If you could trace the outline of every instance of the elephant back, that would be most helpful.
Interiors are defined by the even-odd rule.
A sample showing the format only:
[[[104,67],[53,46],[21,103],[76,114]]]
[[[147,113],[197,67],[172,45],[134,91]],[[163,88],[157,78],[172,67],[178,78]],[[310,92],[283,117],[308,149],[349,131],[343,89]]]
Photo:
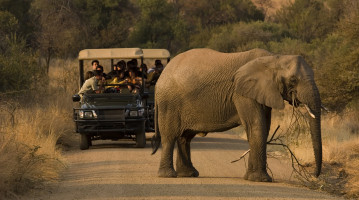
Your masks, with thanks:
[[[212,88],[213,84],[228,82],[229,85],[232,81],[232,78],[235,71],[248,62],[258,57],[272,55],[272,53],[262,49],[255,49],[243,52],[231,53],[224,53],[209,49],[192,49],[174,57],[164,70],[156,85],[156,88],[163,88],[171,87],[182,88],[187,91],[192,89],[199,89],[208,86]]]

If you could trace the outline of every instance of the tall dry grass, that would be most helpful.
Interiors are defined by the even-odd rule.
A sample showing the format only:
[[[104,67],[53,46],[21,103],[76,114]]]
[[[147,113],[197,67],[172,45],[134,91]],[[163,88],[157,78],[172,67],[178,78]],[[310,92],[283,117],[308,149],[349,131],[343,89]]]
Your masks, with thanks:
[[[56,144],[67,142],[66,138],[73,134],[72,109],[71,95],[76,88],[78,78],[76,77],[77,62],[69,61],[57,61],[52,64],[49,75],[49,79],[45,80],[37,86],[36,91],[28,91],[23,94],[13,95],[1,94],[0,111],[0,198],[9,198],[14,197],[40,185],[45,181],[50,181],[58,179],[60,171],[66,166],[66,162],[61,155],[61,145]]]
[[[359,110],[353,109],[348,109],[340,114],[323,112],[321,123],[322,132],[323,154],[323,167],[321,176],[317,179],[309,179],[309,183],[304,181],[304,184],[313,188],[327,191],[336,194],[343,195],[350,198],[359,198]],[[292,107],[288,106],[282,111],[273,111],[272,128],[269,134],[273,134],[275,128],[279,125],[281,126],[276,135],[282,137],[284,142],[290,149],[303,166],[309,166],[308,169],[313,168],[314,156],[311,139],[306,121],[302,114],[293,115]],[[269,151],[278,151],[280,147],[268,145]],[[289,155],[288,150],[282,148],[281,151]],[[307,111],[300,109],[296,110],[303,114]]]
[[[304,115],[307,111],[303,108],[298,108],[293,115],[293,107],[286,105],[285,110],[273,110],[271,128],[269,138],[271,138],[279,124],[280,127],[273,138],[280,138],[284,145],[287,145],[302,166],[305,171],[300,171],[297,164],[294,165],[301,174],[295,175],[302,184],[313,189],[323,190],[334,194],[344,196],[348,198],[359,198],[359,110],[354,106],[340,114],[323,111],[321,123],[322,135],[323,159],[323,165],[322,172],[319,178],[314,178],[309,174],[313,172],[314,164],[314,156],[310,133],[308,124],[305,119]],[[280,158],[285,158],[285,160],[291,156],[289,150],[283,146],[271,145],[267,146],[270,156],[276,156]],[[239,132],[241,138],[246,139],[246,134],[242,127],[237,127],[232,132]],[[278,140],[276,143],[280,143]]]

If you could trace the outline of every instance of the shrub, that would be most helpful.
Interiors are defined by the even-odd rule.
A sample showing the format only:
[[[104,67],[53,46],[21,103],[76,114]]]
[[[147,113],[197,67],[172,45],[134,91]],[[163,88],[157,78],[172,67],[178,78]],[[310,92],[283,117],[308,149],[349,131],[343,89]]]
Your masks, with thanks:
[[[284,7],[279,10],[276,15],[276,20],[280,23],[286,26],[294,37],[303,41],[308,42],[314,39],[319,38],[324,38],[328,33],[332,32],[336,24],[334,19],[329,10],[322,1],[318,0],[297,0],[290,3],[289,7]]]
[[[30,188],[36,187],[46,181],[53,181],[57,179],[59,174],[66,164],[61,155],[61,146],[56,144],[62,144],[67,145],[70,137],[73,133],[72,112],[71,114],[72,106],[71,95],[75,93],[78,89],[77,80],[77,66],[74,61],[62,60],[58,60],[50,70],[50,78],[48,84],[39,86],[36,90],[26,92],[26,99],[16,97],[24,94],[12,95],[0,94],[2,99],[0,106],[0,192],[6,197],[0,195],[0,199],[18,195],[24,193]]]
[[[36,55],[31,51],[25,48],[25,41],[15,35],[6,38],[7,48],[0,55],[0,76],[5,78],[0,79],[0,92],[8,92],[24,90],[35,88],[38,81],[42,79],[40,75],[43,71],[37,64]]]
[[[2,137],[0,137],[0,192],[7,195],[15,193],[21,194],[45,181],[53,180],[58,178],[58,173],[64,166],[59,149],[56,148],[56,142],[61,134],[65,131],[66,126],[62,126],[59,120],[63,119],[63,117],[42,107],[24,108],[17,108],[14,113],[9,113],[14,117],[14,121],[9,121],[5,119],[11,116],[1,116],[3,121],[7,121],[9,123],[2,123],[0,130]]]
[[[224,52],[228,52],[243,51],[248,50],[254,48],[262,47],[266,47],[270,41],[278,41],[289,33],[279,25],[273,24],[257,21],[258,22],[246,23],[239,23],[234,25],[230,25],[222,26],[212,30],[212,35],[209,41],[207,47],[215,49]]]

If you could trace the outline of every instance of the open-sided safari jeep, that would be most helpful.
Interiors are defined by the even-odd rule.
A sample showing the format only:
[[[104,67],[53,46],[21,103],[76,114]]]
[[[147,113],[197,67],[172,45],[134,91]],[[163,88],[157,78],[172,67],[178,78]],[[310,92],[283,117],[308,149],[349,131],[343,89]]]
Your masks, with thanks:
[[[73,115],[76,127],[76,132],[80,134],[80,150],[88,149],[92,144],[92,140],[106,140],[131,139],[136,141],[136,147],[143,148],[146,143],[146,131],[150,132],[154,130],[154,83],[146,83],[145,75],[142,75],[142,83],[138,93],[132,93],[127,89],[116,90],[119,92],[88,93],[84,94],[82,98],[78,95],[73,96],[73,102],[79,102],[78,107],[73,108]],[[164,49],[153,49],[127,48],[115,48],[113,49],[86,49],[79,52],[80,89],[85,81],[84,75],[85,71],[85,66],[84,62],[90,62],[93,60],[99,60],[101,65],[105,68],[104,73],[109,72],[106,68],[106,66],[112,67],[114,63],[120,60],[128,61],[133,59],[137,60],[141,67],[145,59],[149,61],[152,59],[165,59],[169,61],[170,55],[168,51]],[[105,87],[125,88],[130,83],[113,84],[102,85]]]

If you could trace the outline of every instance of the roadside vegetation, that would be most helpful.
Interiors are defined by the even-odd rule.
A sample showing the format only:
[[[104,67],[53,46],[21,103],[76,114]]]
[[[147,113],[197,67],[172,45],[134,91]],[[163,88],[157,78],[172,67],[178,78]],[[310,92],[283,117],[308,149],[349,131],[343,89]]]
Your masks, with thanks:
[[[36,83],[30,83],[37,85],[36,88],[24,88],[19,91],[10,92],[1,94],[0,117],[0,199],[4,198],[17,199],[19,195],[26,193],[30,189],[41,188],[43,182],[58,180],[59,174],[67,165],[66,160],[61,156],[61,151],[66,149],[70,142],[73,129],[71,110],[73,105],[70,97],[76,87],[76,73],[73,72],[74,66],[69,63],[62,61],[53,63],[58,67],[51,67],[49,77],[42,77],[42,80]]]
[[[120,47],[165,48],[175,55],[189,49],[206,47],[225,52],[245,51],[254,48],[263,48],[275,53],[284,54],[301,54],[313,68],[323,103],[331,112],[323,112],[322,129],[323,135],[324,167],[321,179],[308,186],[352,197],[358,197],[359,129],[358,125],[359,105],[359,2],[355,0],[295,0],[268,16],[267,9],[272,8],[271,1],[253,0],[259,8],[249,0],[229,0],[225,1],[207,0],[110,0],[106,1],[94,0],[50,1],[46,0],[0,0],[0,99],[0,194],[15,195],[48,180],[54,180],[66,163],[61,157],[61,144],[66,145],[66,137],[73,131],[71,115],[72,104],[70,96],[77,91],[77,62],[73,61],[80,49],[91,48],[116,48]],[[295,130],[292,136],[288,136],[286,141],[303,163],[309,163],[312,154],[309,148],[302,148],[304,144],[312,144],[305,140],[303,136],[293,137],[304,131]],[[281,130],[285,130],[284,124],[291,119],[279,114],[274,117],[281,123]]]
[[[287,145],[288,149],[282,146],[272,145],[268,146],[270,152],[279,152],[280,157],[291,158],[290,150],[298,161],[294,160],[290,160],[293,165],[293,175],[301,184],[313,189],[324,191],[337,195],[355,199],[359,198],[359,189],[358,185],[359,177],[358,171],[359,167],[359,124],[357,123],[359,114],[358,110],[350,109],[345,110],[342,114],[332,113],[326,113],[323,110],[322,125],[323,161],[323,165],[322,174],[317,178],[312,176],[314,168],[314,157],[311,139],[308,128],[309,127],[303,116],[306,110],[297,109],[294,115],[292,106],[287,106],[285,110],[281,111],[274,111],[271,134],[273,134],[278,125],[280,126],[274,138],[280,138],[274,143],[281,143]],[[269,156],[273,155],[269,152]]]

